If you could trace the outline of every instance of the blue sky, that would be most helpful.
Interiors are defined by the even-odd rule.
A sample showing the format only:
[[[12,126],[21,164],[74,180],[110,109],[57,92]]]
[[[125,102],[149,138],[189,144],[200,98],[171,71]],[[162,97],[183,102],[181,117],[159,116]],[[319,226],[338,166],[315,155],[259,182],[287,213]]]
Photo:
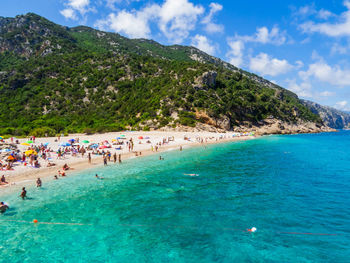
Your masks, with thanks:
[[[244,69],[262,76],[296,93],[301,97],[344,110],[350,110],[350,0],[342,1],[304,1],[274,0],[238,1],[218,0],[212,1],[200,0],[155,0],[151,1],[139,0],[0,0],[0,16],[11,17],[29,12],[34,12],[62,25],[70,26],[85,25],[106,31],[115,32],[131,38],[149,38],[166,45],[174,44],[193,45],[206,52]]]

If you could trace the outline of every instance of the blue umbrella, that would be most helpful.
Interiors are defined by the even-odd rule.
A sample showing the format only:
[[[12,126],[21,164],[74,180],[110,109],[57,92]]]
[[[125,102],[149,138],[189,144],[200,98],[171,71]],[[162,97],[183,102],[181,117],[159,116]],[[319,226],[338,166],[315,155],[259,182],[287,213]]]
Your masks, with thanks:
[[[94,144],[89,147],[96,148],[98,147],[98,144]]]
[[[44,146],[48,146],[49,142],[43,144]]]
[[[11,150],[9,149],[3,149],[2,152],[11,152]]]

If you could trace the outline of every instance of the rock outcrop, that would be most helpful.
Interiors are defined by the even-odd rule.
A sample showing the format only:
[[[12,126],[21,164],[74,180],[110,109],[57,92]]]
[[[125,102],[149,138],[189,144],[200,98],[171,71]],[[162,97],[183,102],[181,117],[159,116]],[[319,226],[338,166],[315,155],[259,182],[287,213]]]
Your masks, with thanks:
[[[325,125],[335,129],[340,129],[349,128],[350,124],[350,114],[336,109],[331,107],[321,105],[314,102],[309,101],[305,100],[301,100],[302,103],[307,107],[314,113],[320,116]]]

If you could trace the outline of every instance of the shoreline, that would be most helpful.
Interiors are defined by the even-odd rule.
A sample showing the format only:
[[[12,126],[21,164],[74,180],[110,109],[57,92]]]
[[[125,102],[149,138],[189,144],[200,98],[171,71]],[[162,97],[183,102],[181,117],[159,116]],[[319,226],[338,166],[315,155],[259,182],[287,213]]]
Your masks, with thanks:
[[[151,151],[151,144],[142,144],[149,147],[141,147],[141,149],[135,144],[136,149],[132,152],[120,152],[122,161],[153,155],[160,154],[169,151],[170,148],[180,152],[180,145],[185,149],[206,145],[249,140],[255,139],[262,136],[247,136],[233,137],[233,134],[217,133],[205,133],[201,132],[197,133],[187,132],[171,132],[177,135],[175,140],[167,145],[159,147],[158,151]],[[6,178],[8,185],[0,186],[0,196],[3,196],[17,192],[23,187],[35,187],[36,179],[40,177],[43,183],[54,180],[54,175],[58,175],[57,171],[62,169],[60,165],[50,167],[34,168],[24,171],[6,171]],[[88,163],[87,153],[84,157],[72,157],[62,160],[55,160],[55,163],[67,163],[70,168],[66,173],[67,177],[73,176],[78,173],[87,170],[93,169],[104,166],[102,155],[92,156],[91,164]],[[207,142],[189,141],[178,140],[181,133],[181,136],[190,135],[202,138],[207,136],[211,136]],[[129,137],[131,138],[140,136],[140,133],[151,136],[155,134],[167,137],[170,132],[131,132],[125,133],[132,136]],[[93,137],[94,135],[73,134],[73,135],[63,138],[65,139],[78,137],[84,139]],[[122,165],[117,162],[115,163],[111,160],[107,165]],[[48,138],[38,138],[35,140],[39,141],[48,140]],[[134,151],[142,152],[142,155],[136,156]],[[108,137],[107,134],[102,134],[98,137]],[[108,133],[108,135],[113,134],[115,135],[115,133]],[[60,179],[65,179],[61,177]]]

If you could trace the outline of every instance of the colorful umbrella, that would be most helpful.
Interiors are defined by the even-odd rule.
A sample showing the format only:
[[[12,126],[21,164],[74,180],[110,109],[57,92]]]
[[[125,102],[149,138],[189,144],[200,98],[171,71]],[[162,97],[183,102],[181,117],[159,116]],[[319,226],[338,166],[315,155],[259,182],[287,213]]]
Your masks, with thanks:
[[[32,140],[28,140],[27,143],[30,144],[34,142]]]
[[[82,143],[91,143],[87,140],[83,140]]]
[[[30,144],[28,143],[21,143],[21,145],[26,146],[30,146]]]

